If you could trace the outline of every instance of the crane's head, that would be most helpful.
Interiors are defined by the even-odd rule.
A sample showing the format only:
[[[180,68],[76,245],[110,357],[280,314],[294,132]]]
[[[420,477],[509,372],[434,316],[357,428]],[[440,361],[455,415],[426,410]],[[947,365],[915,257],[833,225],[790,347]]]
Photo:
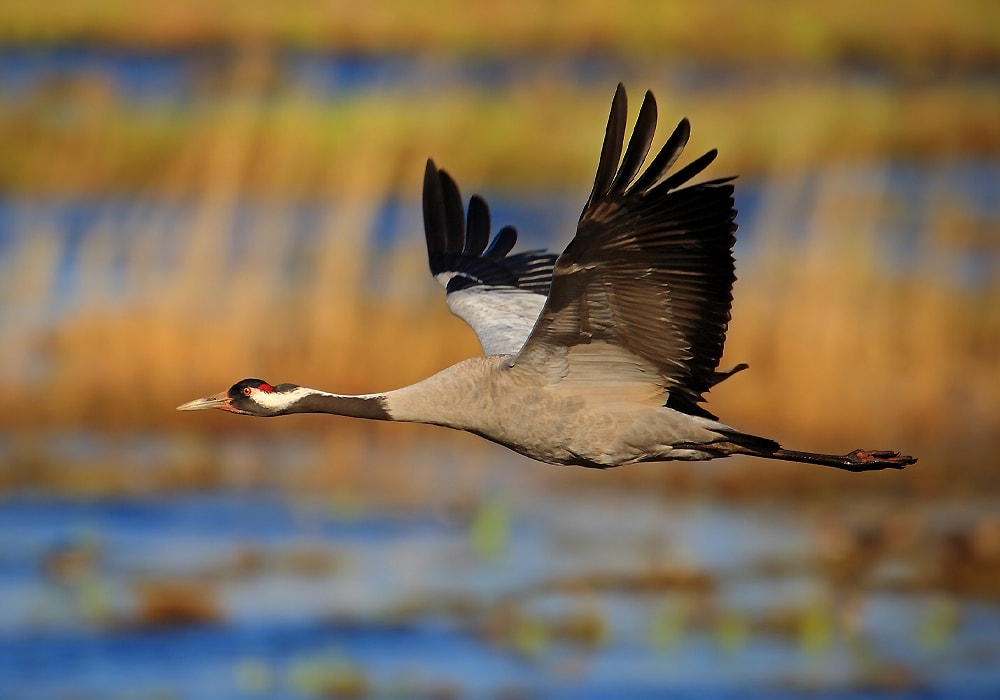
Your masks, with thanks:
[[[249,378],[239,381],[227,390],[211,396],[194,400],[178,406],[177,410],[189,410],[218,409],[233,413],[265,417],[279,415],[286,411],[290,406],[302,398],[301,386],[293,384],[282,384],[274,386],[261,379]]]

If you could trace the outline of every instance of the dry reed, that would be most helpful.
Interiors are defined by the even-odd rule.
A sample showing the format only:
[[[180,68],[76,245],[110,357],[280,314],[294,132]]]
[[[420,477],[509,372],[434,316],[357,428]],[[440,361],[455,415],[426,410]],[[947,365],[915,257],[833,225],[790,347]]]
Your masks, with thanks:
[[[9,429],[196,426],[187,415],[175,415],[171,407],[198,394],[219,390],[245,375],[348,391],[381,390],[411,382],[478,350],[471,332],[448,314],[412,240],[397,250],[374,250],[366,239],[380,202],[364,192],[377,191],[390,177],[378,157],[365,157],[347,201],[328,215],[324,236],[291,282],[279,273],[298,252],[281,219],[258,221],[242,234],[245,253],[234,263],[226,235],[235,212],[231,203],[206,202],[183,239],[181,258],[172,266],[149,258],[159,226],[154,220],[124,239],[97,224],[80,251],[78,290],[69,311],[55,312],[60,250],[57,235],[42,228],[28,232],[4,261],[4,358],[0,412]],[[925,444],[931,435],[983,440],[992,436],[1000,410],[993,387],[1000,385],[993,349],[1000,346],[997,282],[971,288],[934,271],[942,244],[930,228],[916,244],[923,261],[904,274],[886,272],[876,260],[883,193],[875,191],[861,203],[831,184],[821,185],[802,241],[776,235],[741,266],[726,359],[751,362],[752,370],[715,389],[711,406],[738,425],[834,446],[848,439]],[[393,267],[393,293],[369,289],[365,271],[388,260]],[[124,268],[131,299],[123,303],[108,286],[116,263]],[[231,418],[204,422],[204,426],[242,428]],[[788,213],[763,213],[764,222],[780,222]]]
[[[285,45],[316,49],[359,51],[440,51],[463,55],[544,55],[576,53],[611,53],[647,62],[655,58],[758,65],[782,61],[813,67],[840,61],[875,61],[908,71],[994,64],[1000,52],[995,28],[1000,22],[1000,9],[991,0],[925,0],[917,5],[897,0],[876,3],[853,1],[839,3],[765,0],[751,4],[732,0],[707,4],[631,1],[618,3],[612,8],[601,2],[545,3],[517,0],[500,5],[487,1],[445,0],[417,4],[396,0],[360,7],[354,3],[305,0],[276,3],[247,3],[230,0],[179,0],[167,8],[124,0],[89,0],[52,4],[5,0],[0,3],[0,41],[15,43],[106,43],[119,46],[170,48],[213,45]]]
[[[573,88],[542,77],[496,93],[449,88],[423,93],[405,90],[345,94],[330,100],[291,87],[266,100],[246,96],[263,88],[254,61],[237,63],[235,85],[204,97],[196,109],[133,105],[93,78],[13,104],[0,103],[0,141],[6,144],[6,157],[0,160],[0,189],[25,195],[92,196],[111,192],[176,197],[218,197],[211,172],[227,171],[241,195],[262,198],[328,198],[340,188],[357,187],[353,168],[365,163],[357,143],[378,132],[388,180],[380,184],[392,190],[415,195],[424,159],[430,155],[471,181],[505,189],[587,187],[593,164],[593,149],[613,84]],[[835,78],[774,81],[745,89],[685,87],[659,75],[632,81],[632,100],[638,104],[640,88],[651,87],[656,93],[664,126],[688,117],[693,125],[692,151],[719,147],[727,173],[770,176],[823,166],[896,158],[927,163],[1000,154],[1000,93],[990,84],[872,84]],[[515,154],[545,154],[545,158],[523,158]],[[739,128],[734,128],[733,114],[740,114]]]
[[[546,100],[535,87],[503,97],[452,95],[414,107],[412,94],[375,94],[334,109],[299,97],[271,102],[259,100],[259,65],[240,65],[221,99],[156,146],[142,187],[188,212],[180,217],[139,201],[122,221],[99,219],[82,232],[76,254],[40,208],[26,216],[1,259],[0,414],[8,432],[95,429],[273,430],[226,416],[178,415],[172,406],[250,375],[348,392],[382,390],[406,384],[478,350],[471,332],[448,314],[424,268],[419,233],[411,230],[397,247],[375,247],[370,239],[383,202],[402,191],[418,227],[416,191],[422,159],[431,152],[465,183],[530,186],[562,177],[561,186],[585,192],[594,157],[595,129],[607,106],[604,91],[551,90]],[[867,193],[845,192],[832,175],[806,209],[794,196],[769,202],[757,228],[771,232],[742,263],[727,357],[753,367],[714,391],[711,408],[743,428],[776,433],[785,441],[840,449],[847,440],[914,450],[956,448],[979,452],[996,446],[1000,370],[992,357],[1000,343],[997,280],[972,287],[936,273],[936,260],[950,248],[997,256],[996,223],[949,197],[949,187],[928,187],[920,212],[922,227],[911,244],[919,261],[902,273],[886,271],[880,263],[880,222],[899,216],[878,183]],[[997,95],[977,90],[909,91],[885,101],[872,91],[822,87],[804,96],[780,87],[751,94],[712,93],[691,99],[697,151],[719,144],[724,158],[715,175],[738,171],[739,155],[754,159],[765,183],[795,181],[790,173],[826,172],[831,163],[862,159],[900,138],[930,159],[1000,142]],[[0,115],[22,156],[7,177],[42,191],[105,192],[138,166],[104,167],[128,161],[114,135],[132,130],[134,114],[97,99],[81,133],[49,142],[52,133]],[[304,193],[323,200],[317,235],[305,243],[294,235],[294,205]],[[977,124],[950,130],[909,114],[926,110],[962,111]],[[388,263],[394,272],[389,290],[373,290],[369,272]],[[279,426],[288,430],[333,426],[342,435],[348,422],[301,420]],[[660,94],[664,122],[685,94]],[[273,205],[248,222],[242,213],[248,200]],[[857,105],[874,105],[871,119],[854,119]],[[420,428],[391,427],[398,439],[420,434]],[[77,276],[65,290],[67,255]],[[730,122],[737,109],[744,116],[738,129]],[[567,95],[573,108],[553,110]]]

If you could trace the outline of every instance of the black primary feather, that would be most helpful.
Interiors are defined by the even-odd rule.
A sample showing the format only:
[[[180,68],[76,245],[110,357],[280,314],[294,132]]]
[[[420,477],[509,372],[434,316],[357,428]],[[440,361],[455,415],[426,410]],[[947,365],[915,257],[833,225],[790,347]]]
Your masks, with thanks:
[[[545,251],[535,250],[509,255],[518,240],[514,227],[504,226],[490,242],[490,217],[488,205],[482,197],[474,194],[470,199],[467,216],[463,210],[460,191],[453,179],[444,170],[440,170],[429,159],[425,171],[423,198],[423,211],[429,266],[433,275],[454,273],[447,285],[448,293],[475,286],[518,288],[545,296],[548,292],[556,256]]]

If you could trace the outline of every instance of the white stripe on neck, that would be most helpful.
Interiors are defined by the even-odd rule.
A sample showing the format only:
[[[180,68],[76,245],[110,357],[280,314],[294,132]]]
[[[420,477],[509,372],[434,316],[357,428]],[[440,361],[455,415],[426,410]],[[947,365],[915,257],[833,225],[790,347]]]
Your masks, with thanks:
[[[330,393],[302,386],[289,391],[276,391],[268,392],[253,388],[250,396],[255,402],[264,407],[276,410],[284,409],[309,396],[343,397],[344,395]],[[361,399],[378,398],[382,394],[366,394],[353,397]]]

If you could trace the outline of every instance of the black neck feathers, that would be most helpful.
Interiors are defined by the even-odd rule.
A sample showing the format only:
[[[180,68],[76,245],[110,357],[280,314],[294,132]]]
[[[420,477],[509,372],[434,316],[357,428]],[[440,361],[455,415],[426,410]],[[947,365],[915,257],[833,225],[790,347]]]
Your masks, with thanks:
[[[287,408],[283,413],[326,413],[375,420],[392,420],[384,396],[352,396],[334,395],[322,393],[313,393],[305,396]]]

